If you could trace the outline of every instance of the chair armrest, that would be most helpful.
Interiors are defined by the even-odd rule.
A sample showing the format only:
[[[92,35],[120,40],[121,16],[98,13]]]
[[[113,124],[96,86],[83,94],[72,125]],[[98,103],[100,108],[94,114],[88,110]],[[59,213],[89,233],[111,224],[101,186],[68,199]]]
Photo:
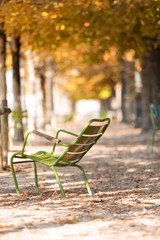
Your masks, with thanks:
[[[56,139],[58,139],[58,136],[60,132],[62,132],[73,136],[77,137],[78,135],[74,133],[61,129],[59,129],[56,134]],[[64,143],[61,141],[60,140],[59,145],[61,145],[67,147],[71,146],[71,144]],[[55,148],[55,145],[57,144],[54,144],[52,152],[54,152]]]
[[[78,135],[74,133],[61,129],[59,130],[58,130],[56,134],[56,138],[58,138],[59,133],[62,132],[63,132],[70,135],[77,137]]]
[[[21,154],[23,157],[25,147],[27,142],[28,137],[30,134],[34,134],[44,138],[48,140],[53,142],[54,144],[55,145],[60,143],[62,141],[58,139],[48,135],[40,132],[36,130],[34,130],[32,131],[27,133],[25,138],[24,141],[22,149]]]
[[[30,132],[28,132],[25,138],[22,149],[21,155],[22,155],[23,157],[24,151],[28,137],[30,134],[34,134],[44,138],[48,140],[53,142],[54,144],[53,143],[53,148],[52,153],[54,152],[56,144],[59,144],[63,146],[69,147],[70,145],[71,144],[62,143],[62,141],[58,139],[58,136],[59,132],[63,132],[71,135],[77,137],[78,135],[68,131],[61,129],[59,130],[58,130],[56,134],[56,138],[55,138],[51,136],[40,132],[36,130],[34,130]]]
[[[25,137],[24,142],[22,148],[21,154],[23,157],[25,147],[27,142],[28,136],[33,132],[28,132]]]
[[[56,143],[58,144],[62,141],[58,139],[46,134],[40,132],[36,130],[33,130],[32,133],[39,136],[44,138],[48,140],[54,142],[52,143]]]

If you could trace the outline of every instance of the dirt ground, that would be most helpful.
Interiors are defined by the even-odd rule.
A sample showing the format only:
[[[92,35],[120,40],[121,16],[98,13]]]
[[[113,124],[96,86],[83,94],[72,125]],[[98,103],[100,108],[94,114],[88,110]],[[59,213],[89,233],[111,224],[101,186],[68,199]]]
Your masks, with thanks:
[[[81,173],[79,169],[67,168],[57,168],[67,199],[62,198],[60,191],[53,172],[48,167],[38,164],[39,195],[35,195],[35,190],[33,172],[33,166],[29,164],[21,165],[16,166],[17,177],[21,193],[21,197],[17,197],[10,168],[6,171],[0,173],[0,240],[7,240],[24,239],[53,240],[77,240],[81,239],[92,240],[106,239],[113,240],[126,240],[130,239],[147,240],[155,240],[160,239],[160,151],[159,147],[160,139],[160,135],[157,134],[155,144],[154,153],[150,153],[151,134],[141,134],[140,130],[124,124],[111,124],[105,134],[81,162],[87,176],[93,195],[88,195]],[[46,150],[50,150],[51,146],[47,142],[38,140],[27,147],[29,151]],[[19,150],[20,146],[15,146],[10,149],[9,156],[15,151]],[[79,126],[74,126],[75,133],[79,131]],[[62,151],[60,146],[57,151]]]

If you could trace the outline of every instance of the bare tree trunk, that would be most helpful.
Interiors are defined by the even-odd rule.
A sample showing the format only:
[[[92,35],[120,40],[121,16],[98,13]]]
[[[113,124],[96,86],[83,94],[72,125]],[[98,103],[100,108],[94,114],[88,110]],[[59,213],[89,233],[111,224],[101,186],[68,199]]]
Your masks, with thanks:
[[[19,37],[12,37],[11,42],[12,61],[13,67],[13,85],[14,103],[14,110],[18,110],[20,112],[22,111],[21,106],[21,99],[20,74],[20,41]],[[14,136],[14,140],[13,138],[14,143],[21,142],[24,140],[23,129],[22,119],[20,117],[18,124],[19,127],[15,129]]]
[[[153,48],[152,50],[148,55],[143,57],[142,68],[141,76],[142,78],[142,120],[143,118],[142,125],[142,130],[145,131],[149,130],[151,127],[151,123],[149,105],[150,103],[159,104],[160,104],[160,47],[159,47],[155,49]]]
[[[134,97],[135,93],[134,84],[134,64],[135,63],[131,62],[124,61],[122,75],[122,122],[124,122],[128,123],[132,121],[134,121],[135,112]]]
[[[0,104],[1,102],[3,106],[7,106],[7,95],[6,76],[6,67],[5,63],[6,59],[6,38],[5,33],[3,29],[3,23],[0,23]],[[1,168],[3,168],[3,163],[7,164],[8,162],[8,116],[6,115],[2,115],[0,119],[1,123],[1,127],[0,146],[0,152]],[[4,102],[4,105],[3,104]]]
[[[3,23],[0,23],[0,86],[1,84],[0,89],[0,100],[6,100],[6,94],[7,90],[6,85],[6,78],[5,76],[6,70],[5,62],[6,58],[6,38],[5,34],[3,30]]]
[[[45,62],[43,62],[43,64],[37,68],[36,69],[37,75],[39,76],[40,80],[41,89],[42,93],[42,101],[43,119],[43,127],[44,129],[51,126],[52,122],[53,114],[53,92],[52,94],[53,88],[53,66],[52,61],[48,60]]]
[[[44,73],[40,72],[39,78],[40,76],[40,82],[42,94],[42,103],[43,117],[43,127],[45,130],[46,120],[46,111],[47,113],[46,104],[46,96],[45,85],[46,81]]]
[[[53,70],[54,72],[53,67],[53,63],[49,58],[46,62],[46,66],[45,79],[46,77],[45,86],[45,90],[46,96],[45,103],[46,107],[45,105],[46,111],[45,124],[46,128],[47,126],[51,126],[53,114]]]

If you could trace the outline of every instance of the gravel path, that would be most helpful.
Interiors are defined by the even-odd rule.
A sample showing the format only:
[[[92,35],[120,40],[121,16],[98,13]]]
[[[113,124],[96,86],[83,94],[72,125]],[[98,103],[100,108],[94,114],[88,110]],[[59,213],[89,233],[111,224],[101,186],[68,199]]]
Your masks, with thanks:
[[[0,195],[0,240],[32,239],[45,240],[77,240],[81,239],[92,240],[107,239],[112,240],[126,240],[130,239],[147,240],[155,240],[160,239],[160,157],[159,144],[160,136],[157,135],[155,145],[154,153],[150,153],[151,134],[140,134],[140,129],[135,129],[129,126],[122,124],[112,124],[102,138],[91,150],[81,162],[86,172],[93,195],[88,195],[85,186],[81,173],[78,169],[67,168],[57,169],[64,188],[67,198],[63,199],[53,173],[50,169],[42,165],[38,164],[39,195],[35,194],[33,171],[33,166],[29,164],[16,166],[16,170],[21,193],[20,197],[17,196],[15,190],[10,168],[6,171],[0,173],[0,182],[1,186]],[[49,150],[52,147],[47,145],[48,142],[40,142],[38,139],[33,146],[28,146],[28,151],[35,151],[39,149]],[[9,156],[15,151],[19,150],[17,145],[10,150]],[[60,146],[57,151],[63,151]],[[78,132],[79,126],[76,127]]]

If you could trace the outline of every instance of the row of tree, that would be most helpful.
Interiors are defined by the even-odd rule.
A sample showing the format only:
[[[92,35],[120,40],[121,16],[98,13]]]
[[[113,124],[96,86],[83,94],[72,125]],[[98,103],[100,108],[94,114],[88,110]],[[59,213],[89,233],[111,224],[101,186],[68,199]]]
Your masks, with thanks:
[[[144,131],[150,128],[150,120],[149,105],[151,102],[157,104],[160,102],[160,71],[159,67],[160,57],[160,7],[159,0],[148,0],[144,1],[140,0],[77,0],[73,1],[67,0],[40,0],[36,1],[30,0],[0,0],[0,7],[0,83],[1,81],[0,95],[1,99],[6,99],[5,62],[5,57],[6,39],[10,43],[12,56],[13,68],[14,96],[14,108],[21,110],[20,95],[20,85],[19,62],[20,52],[22,53],[28,49],[39,56],[39,53],[45,53],[43,60],[47,56],[58,66],[57,70],[65,73],[69,80],[65,90],[70,92],[71,96],[76,100],[82,97],[93,97],[108,98],[114,91],[114,87],[119,80],[125,75],[126,69],[126,53],[131,55],[133,61],[138,59],[141,68],[142,86],[142,119],[141,126]]]

